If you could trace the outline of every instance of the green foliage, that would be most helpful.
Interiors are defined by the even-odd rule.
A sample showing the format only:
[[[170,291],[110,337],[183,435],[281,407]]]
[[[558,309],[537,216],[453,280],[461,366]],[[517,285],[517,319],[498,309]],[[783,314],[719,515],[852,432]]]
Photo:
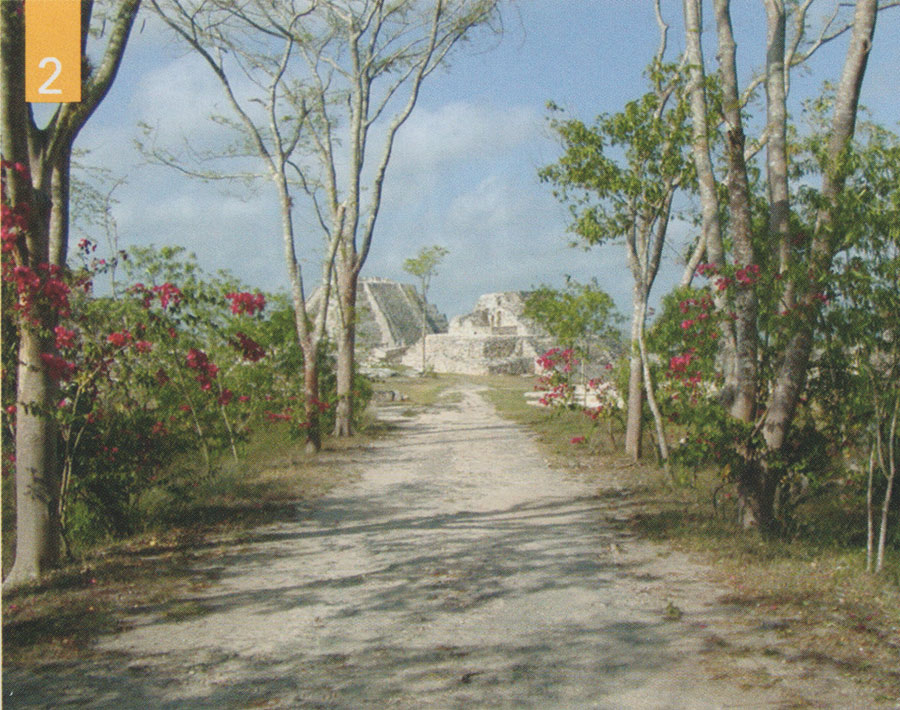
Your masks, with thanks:
[[[565,290],[559,290],[543,285],[529,293],[525,300],[524,315],[537,323],[562,347],[575,349],[583,357],[587,356],[588,344],[598,342],[613,346],[619,339],[620,335],[617,327],[623,320],[610,296],[601,289],[595,278],[588,284],[581,284],[567,276]]]
[[[61,515],[69,549],[134,532],[142,526],[140,502],[152,489],[166,490],[177,499],[215,472],[225,456],[238,460],[253,429],[280,423],[297,436],[304,436],[303,357],[296,341],[292,309],[287,297],[249,293],[230,273],[206,274],[184,249],[167,247],[162,249],[140,248],[118,257],[131,285],[110,296],[96,297],[87,289],[73,289],[70,296],[71,312],[55,331],[58,359],[67,374],[59,379],[60,401],[52,413],[58,424],[62,470]],[[324,347],[320,351],[321,410],[326,424],[332,424],[336,385],[331,354]],[[86,239],[80,244],[82,267],[73,273],[73,284],[99,277],[113,265],[92,256],[95,247]],[[4,411],[5,454],[13,453],[14,411]],[[372,393],[367,382],[359,377],[353,390],[363,409]],[[4,388],[4,399],[16,391],[14,377],[11,388]],[[8,344],[15,340],[4,333],[4,359]]]
[[[416,256],[408,258],[403,262],[403,269],[408,273],[419,278],[423,286],[423,291],[427,291],[428,286],[432,277],[437,274],[437,267],[449,251],[441,246],[435,245],[428,247],[422,247]]]
[[[900,319],[900,141],[882,127],[861,124],[856,140],[837,162],[828,162],[820,132],[796,141],[791,168],[797,197],[790,220],[790,257],[785,272],[771,246],[767,204],[757,197],[753,213],[756,264],[701,265],[700,273],[709,279],[707,290],[676,291],[664,300],[662,312],[647,336],[648,347],[660,356],[665,373],[658,388],[661,408],[683,435],[672,451],[673,460],[692,467],[714,466],[734,481],[747,466],[764,468],[769,481],[775,482],[775,511],[781,531],[794,531],[797,507],[818,496],[842,495],[848,485],[863,488],[867,461],[880,436],[884,452],[890,441],[891,410],[900,399]],[[777,354],[808,324],[814,325],[813,362],[785,445],[777,452],[769,451],[755,423],[737,425],[719,400],[723,365],[718,348],[720,327],[733,315],[735,286],[754,287],[758,301],[760,383],[771,382],[781,364]],[[835,256],[831,265],[812,253],[812,237],[824,197],[810,183],[811,174],[840,174],[846,182],[828,228]],[[876,460],[875,496],[884,495],[890,473],[886,458]],[[813,124],[820,123],[828,98],[807,113]],[[786,285],[792,286],[796,305],[785,307]]]
[[[666,86],[667,90],[651,92],[629,103],[618,114],[600,114],[590,126],[579,120],[552,118],[549,126],[560,138],[565,153],[557,162],[538,171],[541,180],[554,186],[554,196],[568,204],[573,220],[570,228],[585,245],[600,244],[624,237],[639,219],[648,224],[663,216],[666,197],[674,183],[689,187],[696,179],[693,164],[686,149],[690,144],[691,131],[688,104],[683,94],[683,79],[674,64],[655,67],[652,77],[659,87]],[[549,110],[560,113],[559,107],[550,102]]]

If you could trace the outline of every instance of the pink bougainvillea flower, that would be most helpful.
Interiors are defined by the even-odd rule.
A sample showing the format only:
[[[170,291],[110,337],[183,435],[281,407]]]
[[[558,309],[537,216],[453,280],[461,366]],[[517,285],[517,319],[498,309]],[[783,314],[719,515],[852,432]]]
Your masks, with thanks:
[[[56,355],[48,353],[42,353],[41,358],[45,365],[48,374],[52,379],[57,381],[70,379],[74,374],[76,370],[75,364],[64,359]]]
[[[162,309],[167,309],[170,302],[176,307],[181,301],[183,297],[181,290],[173,284],[167,282],[159,286],[152,287],[152,291],[158,295]]]
[[[132,335],[127,329],[120,332],[113,332],[107,336],[107,342],[118,348],[124,346],[132,340]]]
[[[248,292],[232,292],[225,295],[231,303],[231,312],[236,315],[243,314],[252,315],[263,310],[265,306],[265,296],[260,293],[252,294]]]
[[[240,331],[235,334],[236,341],[231,341],[232,346],[241,351],[243,358],[251,362],[255,362],[265,357],[266,353],[265,349],[252,339]]]
[[[69,348],[74,347],[76,332],[68,329],[61,325],[55,327],[54,331],[56,338],[56,345],[57,349]]]

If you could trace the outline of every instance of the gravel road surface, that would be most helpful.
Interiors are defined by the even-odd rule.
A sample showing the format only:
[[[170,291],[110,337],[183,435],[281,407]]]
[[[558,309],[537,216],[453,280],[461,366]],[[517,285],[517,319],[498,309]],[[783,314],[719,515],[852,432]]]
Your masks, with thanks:
[[[555,709],[858,708],[875,707],[859,691],[816,669],[753,652],[722,658],[736,639],[762,650],[778,631],[740,626],[734,610],[716,601],[724,592],[709,581],[708,570],[665,548],[632,538],[622,520],[626,491],[607,485],[598,496],[598,479],[549,469],[528,433],[499,417],[472,385],[460,385],[456,399],[399,422],[400,435],[353,454],[361,478],[325,498],[299,507],[296,520],[256,530],[248,542],[202,564],[218,569],[219,581],[199,595],[182,601],[201,611],[179,621],[148,608],[135,614],[127,631],[100,640],[101,661],[62,665],[35,675],[11,669],[4,677],[4,707],[172,708],[376,708],[380,709],[523,708]]]

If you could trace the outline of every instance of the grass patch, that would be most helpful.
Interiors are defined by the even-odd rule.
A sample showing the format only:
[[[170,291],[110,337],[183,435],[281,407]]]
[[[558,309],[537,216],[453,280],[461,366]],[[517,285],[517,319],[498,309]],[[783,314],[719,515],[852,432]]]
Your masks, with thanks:
[[[425,407],[435,406],[439,401],[448,401],[444,399],[446,390],[459,381],[461,377],[453,375],[426,375],[424,376],[398,376],[374,385],[374,393],[384,392],[394,393],[395,397],[392,401],[382,402],[382,406],[402,406],[408,408],[412,406]],[[375,400],[379,399],[376,393]]]
[[[649,460],[636,463],[623,458],[607,437],[593,430],[589,421],[577,411],[552,413],[526,404],[524,396],[534,382],[525,378],[479,378],[491,389],[485,394],[503,416],[530,428],[553,466],[596,477],[600,496],[616,498],[619,511],[628,517],[628,527],[643,536],[696,555],[712,566],[719,581],[729,590],[721,599],[740,608],[750,624],[775,629],[796,649],[793,660],[811,659],[842,670],[890,698],[900,697],[900,563],[893,549],[885,573],[876,577],[864,572],[865,552],[859,545],[864,527],[864,502],[829,495],[809,502],[798,511],[798,523],[791,539],[770,539],[738,526],[733,489],[712,471],[693,473],[683,479],[687,485],[677,486]],[[573,437],[585,436],[585,444],[571,444]],[[622,440],[621,432],[613,432],[619,445]]]

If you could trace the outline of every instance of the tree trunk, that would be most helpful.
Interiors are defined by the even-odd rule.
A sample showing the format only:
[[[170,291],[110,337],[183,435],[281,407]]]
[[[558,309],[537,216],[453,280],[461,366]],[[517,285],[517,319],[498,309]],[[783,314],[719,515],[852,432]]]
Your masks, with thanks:
[[[741,104],[737,86],[736,45],[733,37],[729,0],[714,0],[718,43],[718,55],[723,94],[728,162],[729,223],[735,264],[742,267],[755,263],[752,239],[750,192],[745,157],[745,138],[741,114]],[[742,421],[752,421],[757,407],[757,302],[753,284],[736,283],[735,305],[736,319],[734,324],[735,340],[735,395],[731,407],[731,415]]]
[[[790,202],[788,181],[786,88],[785,77],[785,10],[783,0],[766,0],[767,24],[766,88],[767,125],[766,130],[768,139],[766,145],[769,210],[769,231],[772,239],[776,240],[779,257],[779,273],[785,275],[791,264],[791,243],[789,231]],[[782,300],[782,311],[793,307],[793,290],[788,280]]]
[[[82,102],[62,103],[46,128],[38,129],[24,99],[24,3],[0,1],[0,73],[0,135],[3,161],[29,166],[32,185],[14,169],[5,171],[7,195],[14,210],[24,204],[32,207],[27,233],[19,238],[12,255],[17,265],[32,269],[44,264],[65,265],[69,223],[69,170],[73,143],[84,124],[106,95],[116,75],[139,5],[139,0],[125,0],[116,6],[103,58],[82,80]],[[59,314],[41,306],[20,315],[17,395],[16,468],[17,504],[17,545],[15,563],[4,585],[13,586],[37,576],[58,563],[60,534],[58,512],[60,477],[57,458],[57,430],[50,414],[55,407],[57,388],[47,373],[41,354],[55,354],[53,339],[42,340],[27,320],[34,319],[43,333],[52,333]],[[94,4],[86,1],[82,7],[82,59]]]
[[[692,155],[696,169],[701,206],[702,222],[701,242],[706,250],[708,262],[718,266],[722,265],[724,256],[718,210],[717,186],[710,152],[708,114],[705,87],[705,77],[701,39],[702,33],[702,12],[700,0],[684,0],[685,31],[686,37],[686,55],[689,67],[690,79],[688,89],[690,100],[692,127]]]
[[[900,398],[896,398],[887,437],[888,441],[888,456],[885,462],[882,451],[880,456],[882,467],[885,472],[887,479],[886,487],[882,506],[877,553],[874,572],[879,573],[883,567],[886,542],[888,518],[896,472],[896,449],[895,444],[897,431],[898,417],[900,413]]]
[[[46,373],[41,357],[45,345],[31,327],[22,327],[20,334],[16,428],[16,553],[14,565],[4,583],[6,589],[37,578],[58,564],[60,550],[58,509],[59,477],[57,468],[56,431],[55,422],[49,414],[53,407],[56,388]]]
[[[336,377],[337,381],[337,394],[336,417],[334,433],[335,437],[348,437],[353,435],[352,421],[353,415],[353,401],[352,394],[355,363],[355,335],[357,274],[342,261],[339,265],[338,285],[341,321],[339,331]]]
[[[656,401],[644,339],[643,327],[647,306],[646,295],[641,305],[641,317],[640,322],[641,326],[638,335],[638,340],[644,383],[648,405],[651,411],[654,421],[657,436],[659,456],[665,471],[670,473],[669,453],[664,423]]]
[[[689,88],[692,128],[692,155],[697,174],[702,220],[700,245],[705,249],[707,262],[720,269],[724,263],[725,256],[722,242],[717,182],[710,153],[709,132],[709,116],[706,96],[704,62],[702,46],[702,6],[700,0],[684,0],[685,34],[685,48],[690,76]],[[723,403],[730,407],[737,389],[735,332],[732,322],[722,321],[720,343],[724,374]],[[725,295],[713,289],[713,298],[719,312],[725,311]],[[684,273],[681,286],[689,285],[694,273]],[[694,254],[698,261],[701,254]]]
[[[640,353],[641,311],[641,291],[639,283],[635,283],[633,290],[633,310],[630,341],[631,347],[628,400],[626,418],[625,451],[634,461],[640,460],[642,445],[642,406],[643,402],[642,371],[642,361]]]
[[[876,458],[876,448],[877,444],[873,442],[870,453],[868,465],[867,476],[866,503],[867,517],[866,572],[872,572],[874,560],[874,506],[873,495],[874,473]]]
[[[49,227],[49,263],[62,267],[66,266],[70,218],[70,186],[71,146],[66,146],[52,168],[51,183],[51,199],[53,206]]]
[[[422,374],[425,375],[426,371],[426,346],[427,324],[426,300],[425,299],[426,294],[423,289],[423,303],[422,305],[423,309],[421,330],[422,344]]]
[[[835,96],[835,103],[827,149],[829,162],[823,179],[822,194],[825,204],[817,216],[809,266],[814,278],[806,293],[796,300],[805,307],[797,310],[798,330],[787,346],[778,368],[768,405],[763,433],[769,451],[779,451],[786,439],[806,377],[813,340],[814,317],[819,305],[816,297],[822,286],[820,279],[824,279],[831,267],[835,239],[832,233],[833,212],[845,180],[846,168],[841,165],[841,159],[854,133],[860,92],[874,33],[877,11],[877,0],[859,0],[856,5],[852,34],[841,78]]]
[[[305,451],[310,454],[318,452],[321,448],[321,434],[319,401],[318,367],[317,363],[318,347],[309,342],[303,349],[304,359],[304,397],[305,415],[307,427]]]
[[[702,233],[687,260],[678,285],[679,288],[687,288],[691,286],[698,267],[707,251],[706,244],[706,238]]]

